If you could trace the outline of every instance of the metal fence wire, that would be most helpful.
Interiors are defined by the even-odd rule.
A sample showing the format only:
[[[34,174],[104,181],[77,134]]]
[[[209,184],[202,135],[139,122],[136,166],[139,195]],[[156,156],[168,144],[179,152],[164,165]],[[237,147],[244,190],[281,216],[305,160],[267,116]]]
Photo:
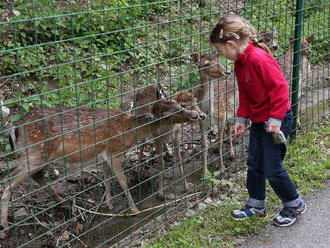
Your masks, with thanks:
[[[1,186],[1,214],[0,247],[132,247],[141,237],[151,237],[162,227],[172,222],[190,205],[207,195],[212,186],[212,178],[221,178],[244,168],[248,135],[236,139],[231,131],[238,102],[238,97],[232,63],[217,55],[208,42],[209,33],[214,24],[225,14],[236,14],[244,17],[256,28],[259,41],[266,43],[279,63],[290,87],[296,122],[292,135],[303,131],[329,113],[329,33],[330,5],[328,0],[293,1],[287,0],[113,0],[108,1],[100,0],[1,0],[0,5],[0,28],[1,146],[0,182]]]

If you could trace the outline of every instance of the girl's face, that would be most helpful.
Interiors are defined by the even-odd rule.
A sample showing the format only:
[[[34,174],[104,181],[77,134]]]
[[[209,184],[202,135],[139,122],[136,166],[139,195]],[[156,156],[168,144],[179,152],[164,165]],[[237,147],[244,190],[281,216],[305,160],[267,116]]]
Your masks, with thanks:
[[[225,44],[221,43],[215,43],[214,45],[218,52],[225,57],[230,60],[231,60],[235,61],[238,57],[239,55],[239,51],[238,46],[235,42],[231,41],[227,41]]]

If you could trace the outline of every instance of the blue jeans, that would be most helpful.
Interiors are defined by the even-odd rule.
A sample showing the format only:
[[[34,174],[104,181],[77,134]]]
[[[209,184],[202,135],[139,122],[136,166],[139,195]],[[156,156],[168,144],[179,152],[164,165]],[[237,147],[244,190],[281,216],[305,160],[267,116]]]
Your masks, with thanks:
[[[250,130],[250,137],[247,164],[248,169],[247,176],[247,187],[249,195],[249,205],[256,207],[264,207],[266,202],[265,201],[266,179],[268,180],[271,186],[277,195],[282,201],[285,206],[292,207],[299,205],[301,200],[286,170],[283,166],[282,163],[286,150],[284,145],[280,144],[274,144],[271,133],[266,133],[264,123],[252,123]],[[288,137],[292,124],[292,112],[291,110],[286,113],[281,125],[281,130],[287,138]]]

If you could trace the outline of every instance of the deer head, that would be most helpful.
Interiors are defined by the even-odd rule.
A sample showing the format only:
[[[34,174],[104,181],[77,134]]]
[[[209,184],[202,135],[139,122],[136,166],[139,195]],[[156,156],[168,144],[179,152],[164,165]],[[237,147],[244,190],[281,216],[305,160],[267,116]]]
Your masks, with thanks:
[[[313,35],[310,36],[305,39],[301,39],[301,51],[303,52],[301,52],[303,56],[307,56],[307,57],[312,55],[312,51],[309,45],[312,43],[313,39]],[[293,47],[294,43],[294,38],[290,37],[289,40],[292,47]]]
[[[278,45],[276,33],[276,30],[272,31],[266,30],[262,30],[258,35],[258,41],[259,43],[263,43],[267,45],[272,51],[277,51],[279,47]]]
[[[218,78],[230,74],[222,64],[219,58],[206,54],[199,55],[196,53],[192,55],[192,59],[193,61],[201,71],[202,74],[210,76],[212,78]]]

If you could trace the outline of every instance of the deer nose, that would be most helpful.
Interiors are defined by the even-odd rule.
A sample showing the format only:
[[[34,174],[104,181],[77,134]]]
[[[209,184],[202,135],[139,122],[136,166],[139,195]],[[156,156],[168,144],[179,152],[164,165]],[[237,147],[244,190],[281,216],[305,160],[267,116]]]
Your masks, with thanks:
[[[202,120],[205,120],[207,116],[205,113],[200,113],[199,115]]]
[[[277,51],[279,47],[277,46],[279,45],[275,45],[271,47],[273,48],[272,49],[273,51]]]
[[[228,72],[224,72],[224,73],[226,76],[230,76],[232,74],[229,70]]]

